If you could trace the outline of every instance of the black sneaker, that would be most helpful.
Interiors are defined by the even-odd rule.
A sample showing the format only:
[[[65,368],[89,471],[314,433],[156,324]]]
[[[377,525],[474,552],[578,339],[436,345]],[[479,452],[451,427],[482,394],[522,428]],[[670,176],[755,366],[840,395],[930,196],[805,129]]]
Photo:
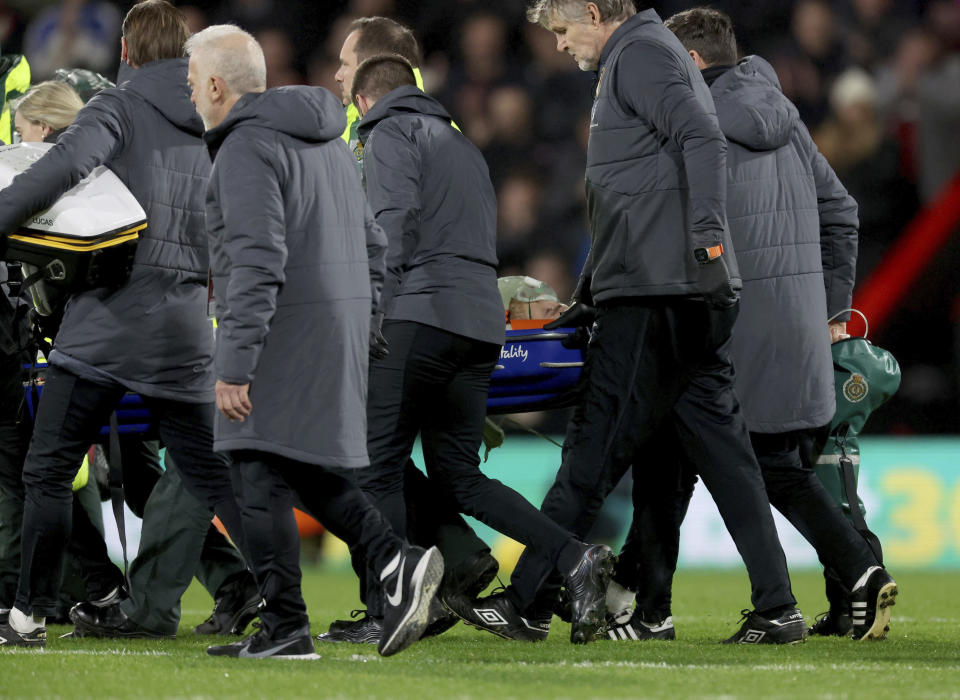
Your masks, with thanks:
[[[891,615],[891,607],[895,604],[898,593],[898,586],[884,568],[877,566],[872,568],[865,574],[866,580],[851,591],[852,630],[851,637],[857,640],[883,640],[889,631]]]
[[[93,599],[89,601],[92,605],[99,607],[103,607],[121,602],[129,597],[125,587],[121,585],[115,587],[99,598]]]
[[[671,615],[664,620],[657,622],[649,622],[642,620],[640,614],[635,614],[624,623],[616,623],[609,625],[597,635],[599,639],[607,639],[615,641],[675,640],[675,631]]]
[[[435,596],[443,577],[443,559],[436,546],[427,550],[409,545],[399,552],[381,573],[380,580],[384,603],[383,633],[377,650],[383,656],[390,656],[403,650],[420,639],[428,623],[431,599]]]
[[[328,632],[333,632],[348,628],[357,622],[358,615],[359,616],[367,617],[367,609],[353,609],[350,614],[350,619],[341,619],[335,620],[329,625]]]
[[[70,619],[75,625],[73,637],[116,638],[138,638],[171,639],[175,638],[176,634],[161,634],[142,627],[126,616],[118,603],[105,606],[97,606],[90,602],[82,602],[75,605],[69,612]]]
[[[843,637],[850,636],[852,629],[852,621],[850,615],[832,609],[829,611],[818,615],[814,623],[808,630],[808,634],[812,636],[838,636]]]
[[[576,567],[565,576],[565,587],[567,596],[570,602],[571,622],[571,643],[582,644],[593,640],[596,633],[604,623],[606,614],[606,592],[613,571],[614,555],[607,545],[588,545],[583,551],[581,558]]]
[[[447,631],[459,622],[459,618],[450,612],[443,604],[440,599],[440,594],[437,594],[431,599],[427,625],[422,635],[422,638],[437,636]]]
[[[486,589],[496,576],[499,570],[499,563],[487,550],[475,553],[451,569],[446,570],[438,595],[431,603],[430,615],[427,627],[423,634],[424,638],[437,636],[447,631],[459,622],[459,617],[449,611],[441,600],[448,598],[462,597],[468,599],[476,598]]]
[[[743,624],[736,634],[722,642],[726,644],[790,644],[802,642],[806,639],[807,628],[802,615],[798,609],[792,608],[775,619],[766,619],[754,611],[746,610],[741,610]]]
[[[475,628],[487,631],[506,639],[529,642],[544,641],[548,636],[551,618],[547,617],[543,620],[528,620],[521,615],[507,595],[502,589],[484,598],[469,599],[462,596],[447,598],[443,601],[447,608],[467,624]]]
[[[46,627],[40,627],[30,632],[24,633],[18,632],[11,627],[8,621],[0,624],[0,646],[13,647],[44,648],[46,645]]]
[[[474,554],[456,566],[445,572],[441,588],[442,594],[451,595],[461,595],[470,598],[478,597],[489,585],[497,575],[499,568],[498,561],[486,550]]]
[[[207,653],[212,656],[221,656],[243,658],[320,659],[315,652],[309,631],[309,626],[305,626],[288,636],[272,640],[261,627],[253,634],[238,642],[224,645],[211,646],[207,648]]]
[[[240,575],[232,577],[219,587],[212,613],[204,622],[194,628],[194,633],[200,635],[240,635],[257,616],[262,599],[253,574],[247,571]]]
[[[358,620],[344,621],[336,621],[332,623],[328,632],[317,636],[317,641],[332,643],[354,643],[379,644],[383,631],[383,621],[378,619],[365,615]]]

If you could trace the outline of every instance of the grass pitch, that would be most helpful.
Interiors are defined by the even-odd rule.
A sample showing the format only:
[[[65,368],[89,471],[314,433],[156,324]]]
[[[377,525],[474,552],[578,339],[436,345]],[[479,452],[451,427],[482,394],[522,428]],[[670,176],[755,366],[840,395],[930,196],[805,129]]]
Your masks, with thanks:
[[[212,639],[195,637],[190,629],[205,617],[212,605],[209,596],[196,585],[185,596],[180,638],[170,641],[57,640],[69,628],[51,627],[46,651],[0,650],[0,698],[288,698],[532,698],[720,697],[835,698],[960,698],[960,573],[895,572],[901,591],[888,640],[864,644],[843,639],[816,639],[791,647],[721,646],[717,642],[737,630],[740,608],[749,606],[747,575],[738,571],[681,571],[676,579],[674,611],[678,638],[675,642],[599,642],[576,647],[569,644],[569,627],[555,619],[549,640],[539,645],[511,642],[459,625],[439,638],[427,640],[394,657],[382,660],[369,645],[319,645],[320,661],[243,660],[206,657],[204,650]],[[356,605],[354,576],[315,569],[305,572],[304,587],[315,634]],[[825,608],[821,577],[815,572],[795,572],[793,587],[808,621]]]

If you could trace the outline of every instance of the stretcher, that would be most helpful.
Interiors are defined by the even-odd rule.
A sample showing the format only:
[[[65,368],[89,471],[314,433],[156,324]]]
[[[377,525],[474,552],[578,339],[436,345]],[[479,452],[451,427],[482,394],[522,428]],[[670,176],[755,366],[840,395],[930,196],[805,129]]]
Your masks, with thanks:
[[[547,331],[542,329],[506,330],[506,340],[500,354],[500,359],[492,374],[487,404],[488,414],[521,413],[559,408],[571,405],[576,398],[576,389],[583,365],[582,342],[574,329],[558,329]]]
[[[530,330],[508,330],[499,360],[492,374],[487,406],[489,414],[519,413],[560,408],[571,405],[575,399],[577,385],[583,365],[583,356],[578,337],[573,329],[560,329],[548,331],[534,329]],[[117,408],[118,430],[121,434],[150,434],[153,429],[149,413],[140,396],[134,393],[126,393]],[[32,419],[35,415],[37,403],[42,393],[45,364],[41,363],[30,369],[35,378],[25,384],[26,402]],[[109,435],[109,425],[101,428],[101,435]]]
[[[154,437],[155,429],[149,412],[142,399],[137,393],[127,392],[122,397],[116,409],[118,424],[118,433],[138,435],[146,437]],[[26,404],[31,421],[35,418],[37,407],[43,391],[43,379],[47,365],[43,362],[24,367],[30,375],[30,379],[24,383]],[[110,436],[110,425],[104,425],[100,431],[100,436]]]
[[[63,195],[49,209],[34,214],[7,238],[3,259],[20,264],[35,307],[42,316],[52,314],[68,294],[96,288],[118,286],[129,277],[140,232],[147,227],[146,214],[136,199],[115,174],[104,166],[100,166]],[[53,146],[46,143],[22,143],[0,147],[0,189],[7,187],[18,174],[26,170]]]

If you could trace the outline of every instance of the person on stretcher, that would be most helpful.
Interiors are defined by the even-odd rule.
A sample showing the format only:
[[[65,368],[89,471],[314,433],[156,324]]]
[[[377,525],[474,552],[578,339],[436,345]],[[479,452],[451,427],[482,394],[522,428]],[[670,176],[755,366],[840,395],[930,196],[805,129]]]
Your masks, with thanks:
[[[528,276],[507,276],[498,279],[498,286],[504,305],[507,328],[516,330],[542,328],[544,324],[559,317],[569,307],[559,301],[556,293],[550,285]]]

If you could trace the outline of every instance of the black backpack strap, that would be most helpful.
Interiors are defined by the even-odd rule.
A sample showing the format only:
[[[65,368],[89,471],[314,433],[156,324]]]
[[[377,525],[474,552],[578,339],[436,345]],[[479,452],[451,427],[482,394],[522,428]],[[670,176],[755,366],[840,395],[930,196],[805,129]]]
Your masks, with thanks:
[[[841,426],[837,432],[836,443],[839,447],[841,452],[839,460],[839,464],[845,496],[849,507],[852,524],[865,540],[880,564],[883,565],[882,547],[879,539],[868,527],[860,507],[860,503],[857,491],[857,479],[853,462],[847,454],[845,448],[846,437],[848,426]]]
[[[128,591],[130,590],[129,571],[124,514],[124,500],[122,462],[120,446],[118,420],[116,410],[110,415],[110,428],[108,458],[109,466],[109,484],[112,508],[117,525],[124,563],[124,575]]]

